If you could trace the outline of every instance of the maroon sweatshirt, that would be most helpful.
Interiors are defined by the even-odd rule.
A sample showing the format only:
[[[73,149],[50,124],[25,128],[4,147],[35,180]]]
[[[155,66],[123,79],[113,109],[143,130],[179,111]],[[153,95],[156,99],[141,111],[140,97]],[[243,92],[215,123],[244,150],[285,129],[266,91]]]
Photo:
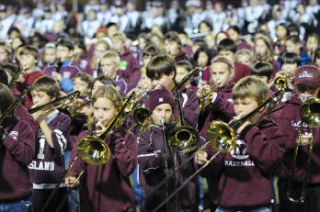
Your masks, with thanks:
[[[29,73],[23,74],[25,81],[24,83],[17,83],[17,88],[21,93],[25,88],[29,87],[31,88],[35,80],[36,80],[42,76],[44,75],[40,70],[35,71],[31,73]],[[29,90],[29,92],[27,96],[26,95],[24,106],[25,104],[26,108],[30,108],[33,104],[31,95]]]
[[[234,61],[234,69],[235,73],[233,78],[232,81],[232,82],[236,83],[238,81],[242,78],[246,76],[247,76],[251,75],[251,71],[249,66],[246,65],[236,61],[235,63]]]
[[[234,112],[232,97],[232,89],[235,83],[231,83],[226,86],[223,87],[217,91],[218,94],[216,98],[213,103],[208,106],[208,107],[203,109],[200,113],[199,122],[199,131],[200,135],[206,138],[206,131],[210,122],[214,120],[217,120],[227,122],[235,115]]]
[[[34,189],[54,189],[57,183],[59,183],[62,177],[65,170],[64,161],[64,154],[66,150],[69,145],[69,132],[70,128],[71,120],[69,116],[56,110],[47,116],[46,121],[48,125],[52,131],[51,137],[53,142],[54,147],[52,149],[49,145],[42,131],[40,129],[36,138],[37,139],[36,146],[36,154],[32,161],[28,166],[32,180]]]
[[[79,158],[70,172],[74,176],[78,176],[81,171],[85,169],[85,173],[82,177],[80,188],[80,212],[103,212],[108,211],[113,212],[126,211],[135,211],[135,207],[134,203],[135,201],[133,187],[132,189],[129,177],[137,164],[137,149],[136,138],[134,134],[123,129],[119,129],[108,136],[105,140],[110,149],[110,159],[106,164],[98,166],[89,165]],[[71,154],[71,161],[77,153],[77,149],[75,145]],[[78,136],[81,138],[90,134],[90,131],[84,131]]]
[[[6,128],[9,134],[4,140],[0,142],[0,204],[3,203],[25,199],[28,199],[32,192],[32,183],[30,179],[28,170],[27,166],[32,160],[34,156],[35,152],[35,135],[33,130],[28,121],[27,121],[20,117],[21,114],[17,111],[15,113],[16,122],[10,122],[9,126]]]
[[[175,182],[174,178],[168,181],[167,185],[162,186],[160,189],[151,196],[149,194],[166,176],[174,170],[174,157],[177,166],[187,159],[190,154],[176,153],[176,158],[173,151],[168,149],[164,143],[163,130],[156,126],[150,125],[148,131],[141,131],[137,139],[139,152],[138,157],[138,166],[140,178],[139,179],[140,185],[144,192],[144,196],[148,197],[144,203],[146,211],[150,211],[158,206],[166,197],[166,187],[169,196],[175,189]],[[194,177],[178,194],[178,205],[179,211],[191,211],[189,212],[197,211],[199,201],[198,184],[198,179]],[[188,162],[177,174],[178,176],[177,187],[183,183],[188,177],[193,174],[195,170],[193,166],[192,162]],[[173,197],[169,203],[171,210],[169,211],[174,211],[176,201]],[[168,173],[166,171],[166,165],[168,168]],[[165,205],[163,209],[166,209]]]
[[[216,177],[218,179],[217,186],[213,191],[213,203],[221,207],[228,208],[234,207],[237,208],[270,205],[274,200],[272,185],[272,175],[279,166],[284,153],[284,135],[274,121],[263,119],[254,126],[249,126],[244,129],[238,137],[236,143],[236,148],[229,153],[224,154],[220,153],[217,158],[212,161],[201,173],[202,177],[212,178]],[[217,151],[208,145],[205,150],[208,154],[209,159]]]
[[[286,150],[285,155],[283,159],[281,177],[287,178],[291,172],[293,161],[294,151],[296,147],[297,138],[300,130],[302,134],[312,133],[312,128],[301,122],[300,113],[300,108],[302,103],[300,99],[295,95],[293,95],[290,101],[285,105],[279,118],[278,123],[284,132],[290,135],[286,140]],[[315,129],[313,149],[311,156],[311,161],[310,166],[309,177],[307,182],[313,184],[315,183],[320,184],[320,175],[319,171],[320,163],[320,138],[319,129]],[[296,168],[294,171],[294,180],[298,182],[303,182],[306,172],[306,166],[309,148],[309,144],[299,147],[296,164]]]
[[[140,79],[141,75],[141,73],[137,59],[133,56],[132,52],[128,49],[127,50],[126,48],[124,53],[120,55],[121,62],[120,63],[120,76],[125,79],[128,83],[128,91],[136,87],[137,84]]]
[[[180,96],[180,101],[182,110],[184,115],[185,125],[194,127],[195,128],[197,127],[199,115],[200,113],[198,100],[196,91],[190,88],[182,88],[179,90]],[[178,109],[176,106],[176,109],[175,114],[178,115]]]

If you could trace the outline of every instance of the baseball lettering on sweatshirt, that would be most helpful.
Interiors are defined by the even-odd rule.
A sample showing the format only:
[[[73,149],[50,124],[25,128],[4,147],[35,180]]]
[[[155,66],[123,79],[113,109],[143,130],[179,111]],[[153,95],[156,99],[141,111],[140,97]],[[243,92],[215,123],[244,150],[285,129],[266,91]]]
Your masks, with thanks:
[[[255,166],[255,165],[254,161],[251,160],[249,155],[247,153],[246,143],[245,141],[241,139],[237,139],[236,142],[236,146],[230,153],[230,154],[234,160],[225,160],[224,163],[225,166],[235,167],[248,166]]]

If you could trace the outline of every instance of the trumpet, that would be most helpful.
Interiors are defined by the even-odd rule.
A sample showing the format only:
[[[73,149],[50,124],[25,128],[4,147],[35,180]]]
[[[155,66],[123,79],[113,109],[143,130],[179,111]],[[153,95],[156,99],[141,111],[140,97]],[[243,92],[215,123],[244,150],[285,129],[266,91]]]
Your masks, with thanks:
[[[217,85],[213,85],[212,87],[211,85],[209,89],[204,89],[204,91],[201,91],[202,89],[199,91],[200,94],[198,98],[199,100],[199,106],[200,110],[201,110],[208,106],[211,102],[213,97],[213,93],[217,90],[219,86]]]
[[[312,98],[303,103],[300,109],[300,115],[302,122],[313,128],[313,131],[310,142],[308,152],[305,178],[304,179],[302,185],[301,195],[297,198],[293,197],[292,190],[292,183],[294,175],[294,171],[296,166],[296,161],[298,153],[299,147],[300,145],[301,147],[301,132],[299,132],[297,140],[297,145],[294,153],[293,160],[293,164],[288,183],[287,197],[291,202],[302,203],[305,201],[305,197],[307,188],[307,183],[309,175],[310,169],[310,164],[314,141],[314,129],[316,128],[320,128],[320,98]]]

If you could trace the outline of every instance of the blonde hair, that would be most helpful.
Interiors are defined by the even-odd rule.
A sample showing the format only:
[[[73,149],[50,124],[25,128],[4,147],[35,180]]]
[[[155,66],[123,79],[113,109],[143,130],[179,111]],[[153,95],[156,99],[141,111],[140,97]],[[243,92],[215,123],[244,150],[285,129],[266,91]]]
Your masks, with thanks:
[[[90,65],[92,69],[95,69],[97,65],[97,57],[94,53],[93,56],[94,57],[92,57]],[[100,44],[103,44],[106,48],[107,51],[108,49],[109,51],[110,47],[107,41],[105,40],[98,40],[96,44],[95,43],[95,47]]]
[[[273,55],[274,57],[273,53],[273,49],[270,38],[269,38],[266,36],[262,35],[255,39],[254,44],[254,58],[257,62],[258,59],[258,55],[256,51],[256,44],[258,40],[262,40],[263,42],[267,47],[267,54],[266,56],[262,55],[261,55],[263,62],[273,63],[274,60]]]
[[[111,37],[112,42],[113,41],[117,40],[116,41],[120,40],[121,42],[125,42],[126,41],[126,37],[123,33],[119,32],[114,33]]]
[[[245,55],[250,57],[250,62],[252,62],[253,58],[252,52],[247,49],[242,49],[238,51],[237,50],[235,57],[236,59],[234,60],[239,61],[239,56],[243,56]]]
[[[115,64],[119,65],[120,63],[120,58],[118,54],[113,50],[109,50],[102,56],[101,60],[104,59],[111,59]]]
[[[113,104],[116,109],[118,113],[121,109],[123,105],[122,99],[121,95],[115,87],[111,85],[105,85],[100,87],[99,87],[97,91],[94,94],[91,100],[91,108],[89,112],[87,126],[89,129],[93,130],[95,125],[97,122],[94,117],[93,113],[94,113],[93,105],[97,100],[99,98],[105,98],[109,100]],[[116,121],[115,125],[114,125],[113,129],[119,128],[122,124],[125,117],[123,113]]]
[[[268,85],[261,79],[255,76],[247,76],[238,81],[235,85],[232,90],[232,96],[233,100],[239,99],[243,99],[248,98],[246,97],[253,98],[258,104],[258,105],[262,104],[267,98],[268,94]]]
[[[223,56],[216,56],[216,57],[212,59],[211,63],[211,67],[214,63],[223,63],[227,65],[228,69],[228,70],[232,75],[234,71],[234,68],[233,63],[234,63],[230,58]],[[211,68],[210,69],[211,71]]]

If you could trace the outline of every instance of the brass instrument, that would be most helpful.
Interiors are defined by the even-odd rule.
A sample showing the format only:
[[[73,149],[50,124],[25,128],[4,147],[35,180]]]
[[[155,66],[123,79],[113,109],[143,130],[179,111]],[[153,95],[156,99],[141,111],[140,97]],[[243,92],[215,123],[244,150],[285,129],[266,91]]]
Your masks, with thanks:
[[[203,150],[206,145],[210,144],[214,149],[218,150],[213,156],[194,173],[185,180],[183,184],[182,184],[161,203],[152,211],[158,211],[164,205],[173,197],[191,180],[196,176],[216,158],[221,152],[226,153],[231,152],[235,148],[236,142],[236,137],[235,132],[241,125],[263,109],[264,108],[266,112],[262,115],[270,114],[270,112],[279,102],[279,96],[282,96],[283,91],[279,91],[268,99],[257,108],[253,111],[240,119],[232,122],[229,125],[221,121],[216,121],[210,122],[207,131],[208,142],[198,150]],[[169,180],[173,175],[175,173],[179,170],[188,162],[193,159],[196,153],[195,152],[183,163],[169,175],[161,182],[157,185],[155,189],[148,194],[149,196],[162,186],[165,182]]]
[[[205,108],[211,103],[212,99],[213,96],[212,96],[214,92],[218,89],[218,86],[216,85],[212,85],[214,86],[210,86],[210,89],[206,89],[205,91],[201,92],[199,92],[200,94],[198,98],[199,100],[199,106],[200,110],[204,109]]]
[[[302,122],[313,128],[313,132],[311,138],[309,146],[306,167],[306,172],[304,180],[302,186],[301,195],[297,198],[293,197],[292,192],[292,183],[295,169],[296,165],[296,161],[299,148],[300,145],[301,147],[301,133],[299,132],[297,140],[297,145],[294,153],[293,160],[293,164],[288,183],[287,197],[291,202],[302,203],[305,201],[305,197],[307,188],[307,183],[309,175],[310,169],[310,164],[314,141],[314,129],[320,127],[320,98],[312,98],[303,103],[300,109],[300,115]]]
[[[191,78],[194,74],[200,70],[199,67],[195,67],[197,68],[192,69],[188,74],[177,83],[176,84],[171,90],[171,92],[175,93],[176,92]]]
[[[78,98],[80,94],[80,92],[79,91],[75,91],[71,93],[70,93],[65,96],[57,98],[54,100],[46,104],[35,107],[28,109],[28,111],[31,115],[32,114],[41,110],[46,109],[47,109],[53,106],[57,103],[63,100],[70,98],[70,102],[66,102],[55,107],[56,109],[61,108],[63,108],[72,101],[76,98]]]
[[[78,110],[87,105],[88,104],[90,104],[91,100],[86,100],[82,102],[80,102],[78,101],[71,105],[67,105],[61,110],[65,111],[64,110],[73,118],[74,118],[81,114]]]
[[[7,118],[11,116],[11,115],[19,105],[21,105],[25,98],[28,92],[28,89],[24,89],[21,95],[11,104],[9,106],[6,110],[7,111],[4,111],[0,118],[0,125],[1,125],[3,121]]]
[[[282,77],[277,77],[274,81],[274,87],[278,89],[276,90],[285,90],[288,86],[287,77],[284,77],[280,76]]]
[[[133,92],[124,102],[123,106],[118,113],[113,119],[106,129],[99,137],[89,136],[85,136],[78,141],[77,148],[77,154],[70,164],[65,172],[61,181],[60,182],[51,193],[42,211],[45,212],[47,207],[51,201],[55,194],[59,188],[61,183],[70,171],[73,166],[78,158],[79,157],[84,161],[89,164],[99,166],[97,165],[102,165],[109,161],[110,157],[110,149],[104,140],[106,136],[110,133],[115,124],[117,120],[122,114],[129,101],[130,101],[135,93]],[[80,178],[83,172],[82,171],[77,178]]]

